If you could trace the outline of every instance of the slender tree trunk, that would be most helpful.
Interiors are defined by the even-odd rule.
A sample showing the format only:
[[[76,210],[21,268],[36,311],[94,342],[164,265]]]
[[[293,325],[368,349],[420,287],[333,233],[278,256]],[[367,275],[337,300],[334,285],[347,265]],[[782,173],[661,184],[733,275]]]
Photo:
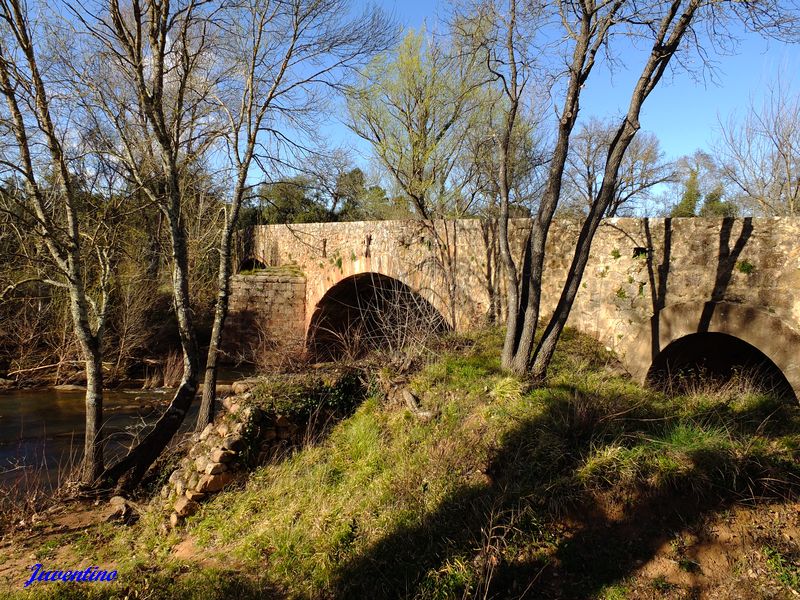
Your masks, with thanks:
[[[232,244],[240,210],[245,194],[247,175],[255,144],[255,137],[251,134],[245,152],[245,158],[239,166],[239,172],[234,190],[233,199],[220,240],[217,291],[217,299],[209,347],[207,352],[203,391],[200,409],[195,428],[200,431],[213,421],[218,369],[218,360],[224,327],[228,312],[230,292],[230,279],[232,268]]]
[[[103,433],[102,429],[103,401],[103,384],[102,355],[98,348],[94,347],[90,356],[86,358],[85,436],[84,443],[84,452],[81,473],[81,481],[88,483],[94,482],[100,475],[103,469]]]
[[[175,177],[170,183],[170,209],[167,214],[172,242],[173,282],[173,300],[184,357],[184,367],[182,380],[169,406],[148,434],[122,459],[102,473],[100,485],[111,487],[128,492],[137,486],[149,468],[167,446],[179,429],[197,393],[199,370],[199,353],[191,311],[189,291],[188,257],[184,227],[180,218],[180,192]],[[172,173],[178,173],[176,167]]]
[[[71,174],[50,111],[49,97],[39,68],[25,5],[13,0],[1,8],[4,20],[11,26],[13,37],[25,58],[31,84],[29,88],[19,85],[19,73],[6,48],[6,39],[11,44],[11,34],[0,43],[0,91],[5,96],[11,117],[12,127],[20,156],[20,169],[25,178],[26,190],[36,218],[36,230],[41,236],[53,262],[63,277],[70,296],[70,309],[74,330],[82,350],[87,380],[85,400],[85,438],[81,474],[81,479],[86,483],[92,483],[103,469],[102,438],[103,384],[101,340],[103,336],[108,294],[107,264],[100,265],[104,273],[100,282],[103,298],[96,316],[96,331],[93,332],[89,316],[89,301],[86,295],[86,274],[81,265],[81,236],[76,207],[77,203]],[[36,117],[37,126],[44,136],[52,169],[60,183],[59,196],[54,205],[63,210],[63,216],[57,214],[39,186],[31,152],[31,144],[21,106],[28,104]],[[30,92],[27,98],[18,96],[26,89]]]
[[[648,60],[632,93],[628,111],[621,123],[610,145],[603,178],[598,197],[591,207],[589,214],[582,227],[568,275],[555,311],[536,350],[530,375],[536,380],[544,377],[554,354],[557,343],[575,300],[589,256],[593,239],[602,218],[615,196],[619,169],[627,149],[639,129],[639,116],[643,103],[659,81],[689,26],[701,1],[697,0],[690,2],[679,17],[680,0],[674,0],[668,13],[663,17]]]
[[[558,127],[558,133],[544,193],[536,215],[531,222],[531,230],[526,246],[525,260],[530,262],[524,266],[518,284],[517,303],[513,307],[509,299],[509,315],[502,363],[504,367],[519,375],[525,374],[531,365],[535,335],[540,314],[541,287],[548,232],[560,198],[564,168],[569,150],[570,136],[578,116],[581,90],[593,69],[597,52],[606,43],[609,30],[616,22],[618,12],[624,4],[624,0],[614,0],[601,6],[590,3],[578,3],[573,7],[579,17],[580,23],[570,34],[575,43],[569,70],[569,76]],[[507,46],[513,47],[510,36]],[[514,317],[511,313],[512,309],[517,313]]]
[[[218,359],[223,332],[229,305],[231,265],[231,247],[232,235],[231,228],[225,227],[219,249],[218,288],[213,325],[207,355],[201,404],[196,427],[199,432],[214,419],[218,364]]]

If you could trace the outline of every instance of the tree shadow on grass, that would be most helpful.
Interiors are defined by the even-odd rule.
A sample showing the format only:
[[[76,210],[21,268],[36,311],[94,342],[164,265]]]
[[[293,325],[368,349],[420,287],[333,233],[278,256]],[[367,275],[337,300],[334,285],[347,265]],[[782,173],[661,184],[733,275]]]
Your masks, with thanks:
[[[462,486],[417,522],[398,528],[341,567],[333,586],[337,598],[453,597],[474,596],[497,598],[591,598],[606,586],[618,582],[655,555],[659,547],[677,531],[689,527],[747,497],[760,496],[764,502],[800,491],[800,467],[765,453],[752,460],[738,456],[725,446],[686,447],[688,462],[679,478],[654,484],[645,477],[627,489],[609,514],[608,498],[616,492],[611,480],[603,494],[589,493],[577,475],[587,455],[612,445],[628,444],[665,434],[678,420],[653,406],[644,407],[615,398],[590,396],[578,388],[563,386],[537,417],[520,421],[505,435],[486,470],[486,482]],[[743,434],[777,437],[797,423],[797,407],[767,399],[738,410],[724,404],[694,412],[684,419],[714,428],[717,422]]]

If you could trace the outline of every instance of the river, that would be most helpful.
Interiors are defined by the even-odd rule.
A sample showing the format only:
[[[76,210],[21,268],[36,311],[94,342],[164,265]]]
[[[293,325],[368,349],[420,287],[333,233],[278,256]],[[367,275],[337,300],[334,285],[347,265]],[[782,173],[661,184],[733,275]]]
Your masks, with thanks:
[[[0,392],[0,489],[7,493],[28,490],[33,483],[44,486],[45,493],[57,487],[72,466],[77,466],[82,455],[85,393],[81,391],[43,390],[13,390]],[[155,422],[172,398],[172,390],[131,390],[108,390],[104,392],[104,430],[107,440],[105,450],[107,459],[119,455],[143,426]],[[199,405],[198,399],[193,404],[183,424],[183,429],[193,427]],[[220,385],[250,374],[244,371],[220,373]]]

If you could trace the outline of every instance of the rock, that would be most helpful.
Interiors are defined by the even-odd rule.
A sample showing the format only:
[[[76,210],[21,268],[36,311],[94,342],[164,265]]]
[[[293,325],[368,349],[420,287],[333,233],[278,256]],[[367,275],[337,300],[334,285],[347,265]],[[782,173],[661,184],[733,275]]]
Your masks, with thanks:
[[[197,491],[203,493],[216,492],[222,489],[222,488],[233,480],[233,475],[229,470],[215,475],[203,475],[198,484]]]
[[[253,379],[248,379],[235,382],[231,385],[231,390],[233,394],[238,395],[244,394],[251,391],[257,382],[257,380]]]
[[[189,489],[195,489],[199,480],[199,476],[197,472],[193,472],[189,478],[187,482],[186,487]]]
[[[240,422],[235,425],[232,431],[236,435],[243,435],[245,432],[246,427],[245,423]]]
[[[230,429],[227,423],[223,422],[224,423],[220,423],[217,427],[217,433],[221,436],[225,436],[229,433]]]
[[[213,450],[210,456],[210,460],[217,463],[229,463],[236,457],[235,453],[228,450],[218,448]]]
[[[176,494],[181,497],[186,489],[186,486],[184,482],[180,479],[175,485],[175,488]]]
[[[175,469],[177,470],[173,471],[169,477],[168,482],[174,485],[181,477],[182,474],[180,469]]]
[[[401,393],[404,401],[409,409],[417,413],[420,409],[419,401],[415,395],[407,388],[403,388]]]
[[[203,446],[199,444],[194,444],[191,448],[189,452],[189,457],[194,458],[195,458],[201,454],[204,450]]]
[[[198,472],[203,472],[208,464],[208,459],[204,456],[198,456],[195,460],[195,465]]]
[[[213,475],[221,473],[227,471],[227,467],[223,464],[219,463],[210,463],[206,466],[205,473],[209,475]]]
[[[54,385],[51,389],[58,391],[85,391],[85,387],[83,386],[72,384],[63,384],[59,385]]]
[[[171,527],[175,528],[180,524],[181,520],[177,513],[174,512],[170,514],[170,519],[169,519]]]
[[[199,508],[199,504],[185,496],[181,496],[176,502],[174,508],[175,513],[180,517],[186,517],[195,514]]]
[[[419,411],[415,413],[415,416],[423,422],[429,422],[435,418],[435,413],[430,411]]]
[[[185,496],[190,500],[197,501],[204,499],[206,494],[190,489],[185,492]]]
[[[163,485],[160,494],[163,499],[166,499],[170,494],[171,490],[169,486],[170,485]]]
[[[132,524],[138,519],[139,515],[136,506],[121,496],[115,496],[110,499],[109,503],[111,507],[110,511],[106,515],[105,520],[109,522],[114,521],[119,521],[127,525]]]
[[[232,412],[231,406],[235,405],[236,403],[236,397],[234,396],[230,396],[225,398],[222,400],[222,406],[228,411]]]
[[[205,428],[200,434],[200,441],[204,441],[213,433],[214,429],[214,425],[213,423],[209,423],[209,424],[205,426]]]
[[[225,438],[221,446],[224,450],[234,451],[238,451],[242,448],[244,444],[243,439],[239,436],[234,435]]]

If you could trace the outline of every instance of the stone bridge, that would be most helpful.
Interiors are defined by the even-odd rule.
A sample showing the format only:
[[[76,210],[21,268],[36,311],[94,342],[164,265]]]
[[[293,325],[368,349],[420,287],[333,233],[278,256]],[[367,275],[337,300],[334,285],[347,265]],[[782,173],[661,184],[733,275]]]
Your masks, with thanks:
[[[612,350],[635,379],[643,380],[654,370],[698,358],[729,364],[763,359],[779,369],[790,389],[800,393],[800,220],[789,218],[706,219],[612,219],[602,223],[568,324],[595,337]],[[391,221],[261,226],[242,242],[240,267],[253,272],[234,276],[227,344],[234,351],[259,336],[283,344],[313,345],[321,321],[331,324],[346,307],[358,303],[364,289],[390,284],[410,292],[452,328],[462,330],[503,319],[505,284],[499,260],[496,223],[478,220],[436,221]],[[571,258],[580,223],[570,220],[555,221],[548,239],[543,291],[543,315],[551,311],[557,302]],[[510,224],[512,244],[519,257],[528,231],[528,219],[518,219]]]

